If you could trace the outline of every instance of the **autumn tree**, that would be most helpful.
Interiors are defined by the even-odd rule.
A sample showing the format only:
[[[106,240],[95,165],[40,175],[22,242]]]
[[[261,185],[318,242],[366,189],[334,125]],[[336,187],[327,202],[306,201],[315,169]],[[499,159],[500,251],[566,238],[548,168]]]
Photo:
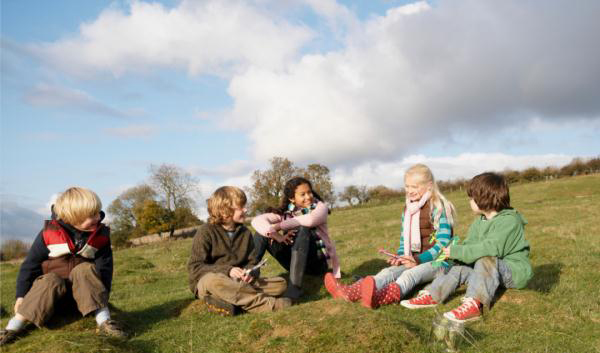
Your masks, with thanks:
[[[310,181],[312,185],[314,190],[322,197],[325,202],[332,204],[335,202],[336,198],[334,191],[333,184],[330,177],[330,172],[329,168],[323,165],[319,164],[309,164],[304,170],[303,176]]]
[[[195,182],[191,175],[174,166],[168,165],[150,166],[152,186],[144,184],[126,190],[110,204],[108,211],[112,217],[111,223],[113,243],[118,246],[126,244],[128,239],[165,231],[173,231],[177,229],[200,224],[202,223],[193,212],[193,204],[192,193],[195,189]]]
[[[270,160],[270,169],[265,171],[255,170],[252,176],[252,186],[248,190],[251,200],[250,208],[252,212],[262,212],[269,207],[276,207],[280,203],[285,183],[291,178],[300,174],[299,168],[295,167],[291,161],[286,158],[279,157],[275,157]]]
[[[143,184],[128,189],[119,195],[109,206],[107,210],[111,216],[111,230],[113,241],[116,245],[121,245],[125,243],[128,238],[144,235],[140,222],[139,216],[143,208],[146,201],[153,201],[157,196],[156,192],[147,184]]]
[[[311,164],[304,168],[296,167],[293,162],[286,158],[280,157],[275,157],[270,160],[270,168],[264,171],[258,170],[254,171],[252,178],[252,186],[245,189],[249,194],[251,201],[250,208],[252,212],[263,212],[269,207],[275,207],[280,204],[284,187],[286,182],[293,177],[300,176],[304,177],[310,181],[315,191],[322,197],[324,201],[333,204],[335,201],[335,196],[330,176],[330,171],[328,167],[320,164]]]

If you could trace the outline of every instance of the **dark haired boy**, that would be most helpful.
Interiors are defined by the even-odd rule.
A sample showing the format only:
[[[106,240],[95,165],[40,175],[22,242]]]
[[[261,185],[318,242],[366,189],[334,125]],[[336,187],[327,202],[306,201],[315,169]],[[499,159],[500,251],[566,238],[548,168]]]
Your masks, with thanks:
[[[474,177],[470,182],[467,192],[472,210],[478,216],[469,229],[465,241],[460,245],[452,245],[442,251],[449,258],[455,260],[455,264],[446,273],[439,276],[415,298],[401,302],[404,307],[414,309],[434,306],[443,301],[461,285],[467,284],[466,294],[461,305],[443,315],[450,320],[460,322],[475,320],[481,317],[483,306],[489,307],[494,294],[500,285],[506,288],[524,288],[533,275],[529,258],[530,246],[524,235],[524,227],[527,222],[517,211],[510,207],[509,188],[503,176],[495,173],[484,173]]]

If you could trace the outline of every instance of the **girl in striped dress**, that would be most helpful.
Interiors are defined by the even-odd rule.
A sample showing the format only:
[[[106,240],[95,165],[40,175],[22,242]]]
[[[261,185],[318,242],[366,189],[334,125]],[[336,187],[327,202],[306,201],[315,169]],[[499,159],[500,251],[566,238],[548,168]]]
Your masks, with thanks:
[[[432,281],[436,272],[444,268],[433,263],[443,248],[449,245],[453,234],[453,228],[456,212],[452,203],[445,198],[439,190],[430,169],[422,164],[416,164],[408,169],[405,174],[406,205],[402,217],[402,227],[399,247],[396,255],[391,256],[387,261],[391,266],[382,270],[374,276],[368,276],[348,286],[341,284],[329,273],[325,278],[325,285],[329,293],[335,298],[339,298],[352,302],[360,300],[363,306],[370,308],[375,308],[381,305],[397,303],[418,284]]]

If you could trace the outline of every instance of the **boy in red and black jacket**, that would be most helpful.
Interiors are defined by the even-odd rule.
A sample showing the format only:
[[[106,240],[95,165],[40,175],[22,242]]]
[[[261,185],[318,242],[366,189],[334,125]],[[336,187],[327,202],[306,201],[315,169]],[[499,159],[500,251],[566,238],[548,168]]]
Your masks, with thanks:
[[[73,186],[61,194],[52,208],[52,219],[44,222],[44,227],[34,241],[25,260],[21,265],[16,286],[16,302],[14,307],[15,315],[9,322],[5,330],[0,330],[0,346],[9,343],[16,339],[20,331],[30,322],[40,327],[51,317],[58,301],[68,293],[71,293],[79,311],[84,316],[94,312],[98,327],[97,332],[116,337],[126,337],[125,333],[114,320],[111,320],[108,308],[108,300],[111,287],[113,270],[113,259],[110,241],[110,229],[101,222],[104,217],[101,201],[93,191]]]

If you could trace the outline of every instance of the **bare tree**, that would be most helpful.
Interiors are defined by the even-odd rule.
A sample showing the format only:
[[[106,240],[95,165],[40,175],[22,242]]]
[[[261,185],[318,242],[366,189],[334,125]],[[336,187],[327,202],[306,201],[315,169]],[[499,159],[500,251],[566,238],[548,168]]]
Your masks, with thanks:
[[[174,165],[164,164],[158,166],[150,165],[150,179],[152,184],[163,199],[166,207],[170,212],[180,207],[188,207],[192,208],[194,203],[191,195],[196,189],[196,181],[189,173]]]

